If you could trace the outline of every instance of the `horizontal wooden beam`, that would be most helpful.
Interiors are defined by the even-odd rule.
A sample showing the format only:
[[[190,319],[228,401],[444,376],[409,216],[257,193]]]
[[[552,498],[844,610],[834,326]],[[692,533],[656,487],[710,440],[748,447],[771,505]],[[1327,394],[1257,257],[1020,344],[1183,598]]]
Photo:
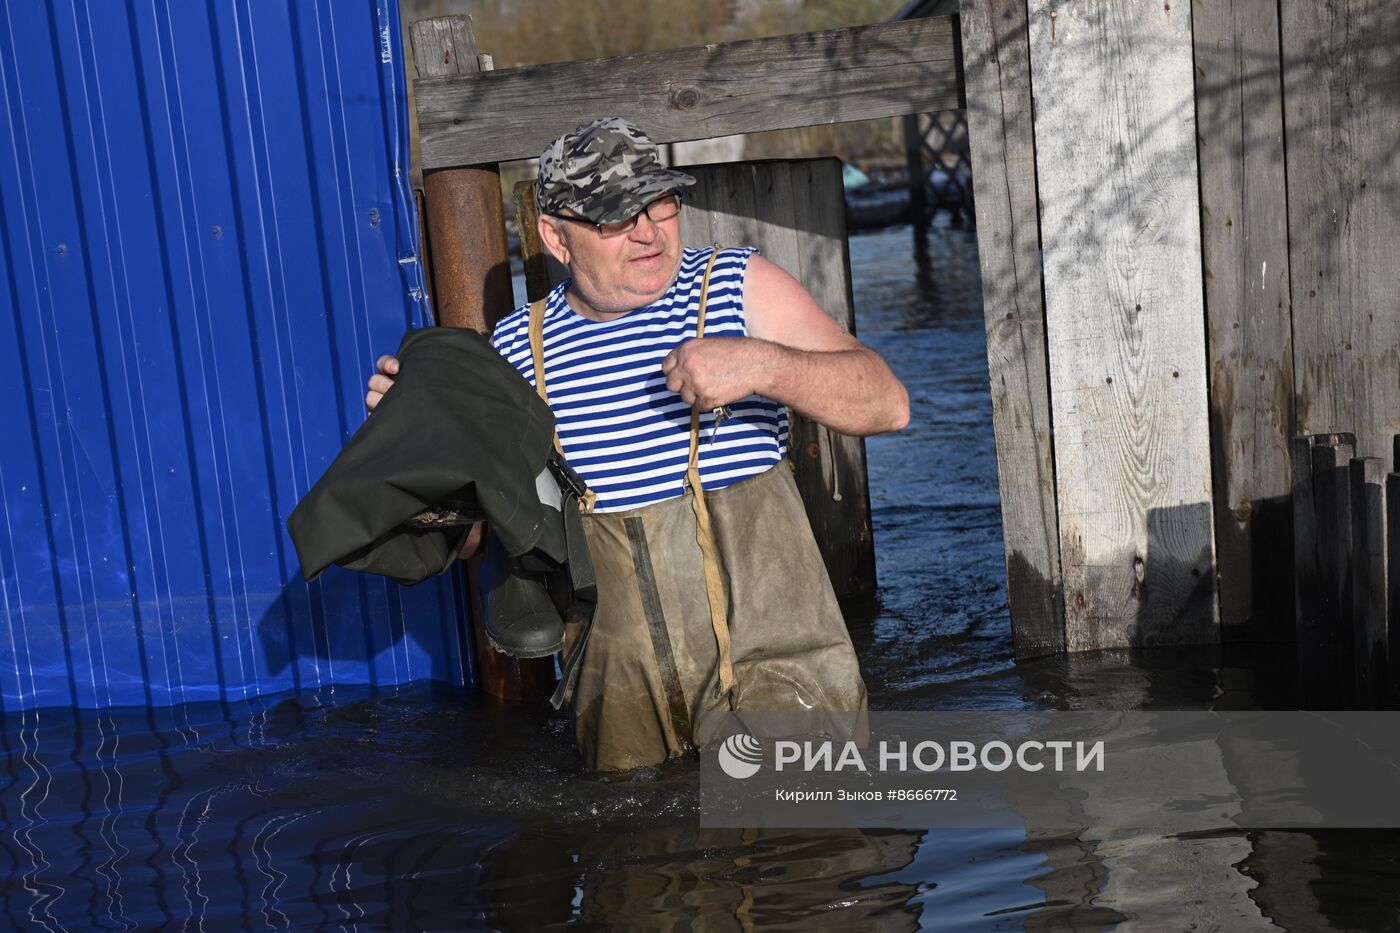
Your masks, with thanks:
[[[659,144],[778,129],[873,119],[964,107],[964,96],[956,17],[937,17],[584,61],[558,63],[448,77],[419,78],[413,82],[424,170],[537,157],[551,139],[595,117],[617,115],[634,122]]]

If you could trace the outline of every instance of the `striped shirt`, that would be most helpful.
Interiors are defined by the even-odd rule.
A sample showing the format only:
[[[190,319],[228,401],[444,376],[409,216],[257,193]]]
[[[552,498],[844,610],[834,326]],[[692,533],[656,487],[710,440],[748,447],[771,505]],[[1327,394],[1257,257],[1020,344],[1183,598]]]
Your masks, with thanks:
[[[548,293],[544,324],[544,361],[549,400],[566,458],[597,496],[596,512],[629,510],[683,495],[688,454],[691,407],[667,387],[660,367],[671,350],[695,334],[702,277],[712,249],[684,248],[677,279],[658,301],[611,321],[599,322],[582,317],[565,301],[566,280]],[[786,408],[756,394],[730,405],[731,415],[716,428],[710,411],[700,413],[699,467],[705,490],[719,489],[767,470],[785,457],[788,428]],[[746,336],[747,332],[743,303],[744,277],[753,248],[723,250],[712,271],[706,313],[705,336]],[[492,335],[492,345],[533,384],[535,380],[528,331],[529,305],[523,305],[501,321]]]

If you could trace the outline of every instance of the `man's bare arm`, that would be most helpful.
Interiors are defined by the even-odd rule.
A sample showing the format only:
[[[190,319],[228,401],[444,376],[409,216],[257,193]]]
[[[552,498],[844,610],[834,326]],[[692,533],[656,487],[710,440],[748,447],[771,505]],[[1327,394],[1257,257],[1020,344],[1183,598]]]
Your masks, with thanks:
[[[726,405],[755,393],[771,398],[842,434],[861,436],[899,430],[909,422],[908,392],[879,355],[841,328],[791,275],[758,254],[750,258],[744,292],[749,337],[713,337],[686,341],[670,353],[662,365],[669,387],[698,408],[705,409]]]

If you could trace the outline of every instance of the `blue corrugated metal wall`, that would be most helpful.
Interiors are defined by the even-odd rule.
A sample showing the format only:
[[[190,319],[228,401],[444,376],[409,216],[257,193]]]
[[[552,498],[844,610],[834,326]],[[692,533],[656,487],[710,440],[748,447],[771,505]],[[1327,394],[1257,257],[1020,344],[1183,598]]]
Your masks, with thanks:
[[[151,705],[247,696],[312,685],[468,679],[462,604],[456,573],[411,589],[334,570],[309,587],[300,578],[284,519],[364,417],[361,388],[377,354],[392,351],[405,327],[427,324],[408,162],[403,66],[397,6],[390,0],[206,0],[39,0],[3,4],[0,20],[0,294],[9,307],[0,337],[0,519],[0,691],[5,707]]]

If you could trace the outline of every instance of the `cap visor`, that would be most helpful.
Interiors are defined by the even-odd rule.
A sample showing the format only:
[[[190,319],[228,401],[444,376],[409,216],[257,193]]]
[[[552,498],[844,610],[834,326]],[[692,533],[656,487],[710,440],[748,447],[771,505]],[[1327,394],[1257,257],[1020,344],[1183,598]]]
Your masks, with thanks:
[[[605,196],[596,199],[590,204],[571,205],[572,210],[596,224],[617,223],[628,219],[644,209],[647,204],[671,191],[675,191],[696,184],[696,179],[689,174],[671,169],[658,169],[645,174],[618,182],[617,187]]]

